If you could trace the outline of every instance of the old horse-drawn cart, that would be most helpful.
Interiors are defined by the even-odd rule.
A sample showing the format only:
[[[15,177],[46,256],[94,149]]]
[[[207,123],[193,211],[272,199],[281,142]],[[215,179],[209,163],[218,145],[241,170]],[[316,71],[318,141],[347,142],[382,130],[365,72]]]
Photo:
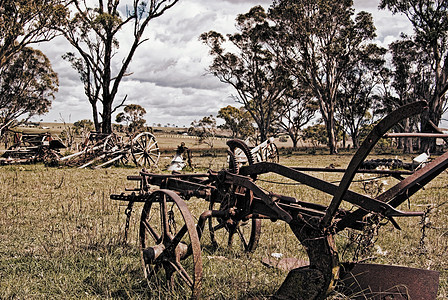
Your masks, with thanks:
[[[32,133],[12,132],[13,136],[14,142],[2,155],[0,162],[2,164],[31,163],[41,162],[50,163],[57,161],[60,157],[60,149],[67,148],[59,139],[55,138],[49,133]]]
[[[156,140],[153,134],[149,132],[142,132],[132,137],[125,139],[114,133],[110,134],[104,134],[96,132],[90,132],[83,144],[82,150],[73,154],[61,158],[59,162],[72,166],[77,166],[81,169],[99,162],[102,162],[95,167],[104,167],[119,162],[126,164],[131,158],[137,166],[147,168],[157,166],[160,156],[160,151]]]
[[[367,137],[346,168],[339,185],[321,179],[302,172],[301,168],[288,167],[272,162],[255,163],[249,148],[241,140],[229,140],[229,167],[220,171],[212,171],[202,174],[154,174],[144,170],[135,176],[128,176],[129,180],[138,182],[138,187],[123,193],[111,195],[111,199],[128,201],[128,219],[134,202],[144,202],[140,220],[140,239],[141,256],[145,277],[150,281],[160,281],[160,272],[164,274],[168,285],[185,287],[192,299],[200,296],[202,276],[201,238],[208,230],[212,243],[220,243],[216,237],[218,233],[226,235],[226,244],[230,246],[238,240],[246,251],[253,251],[257,247],[262,219],[286,222],[298,240],[305,247],[310,265],[291,270],[275,296],[280,299],[324,299],[348,271],[347,264],[341,263],[334,239],[336,234],[346,229],[361,230],[372,220],[388,219],[395,227],[400,228],[394,218],[420,216],[424,213],[400,211],[396,208],[448,167],[448,153],[443,154],[414,172],[389,172],[401,181],[376,197],[371,197],[349,190],[350,185],[361,164],[382,136],[399,121],[422,112],[426,106],[426,102],[416,102],[396,110],[379,122]],[[301,199],[264,190],[256,184],[257,177],[267,173],[272,173],[331,195],[333,199],[326,206],[310,199]],[[437,292],[438,274],[419,271],[415,274],[418,279],[406,276],[394,269],[394,283],[403,284],[410,299],[435,299]],[[196,222],[188,207],[188,201],[192,196],[209,201],[209,209],[202,212]],[[235,153],[240,151],[245,154],[247,163],[243,164],[237,161]],[[354,206],[351,210],[344,209],[341,205],[343,201]],[[388,173],[387,169],[375,172]]]

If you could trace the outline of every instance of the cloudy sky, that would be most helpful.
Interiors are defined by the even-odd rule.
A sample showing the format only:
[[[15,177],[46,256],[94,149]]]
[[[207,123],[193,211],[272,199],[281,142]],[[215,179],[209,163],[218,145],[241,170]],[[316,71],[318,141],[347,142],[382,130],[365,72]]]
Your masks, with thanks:
[[[138,104],[144,107],[148,113],[145,117],[148,125],[159,124],[174,124],[180,127],[189,126],[191,122],[211,114],[216,115],[220,108],[229,105],[240,106],[230,97],[233,92],[229,87],[221,83],[214,77],[208,74],[206,70],[211,61],[207,47],[198,40],[199,34],[212,30],[225,34],[235,32],[235,18],[238,14],[245,13],[254,5],[261,5],[267,9],[273,1],[267,0],[258,1],[252,0],[223,0],[219,1],[201,0],[182,0],[159,18],[152,20],[146,32],[146,37],[150,39],[139,47],[135,54],[129,70],[133,75],[125,78],[120,87],[116,103],[127,94],[127,104]],[[40,44],[39,48],[50,58],[54,69],[59,75],[60,87],[50,112],[35,119],[42,119],[49,122],[60,121],[72,122],[83,119],[91,119],[91,108],[84,94],[78,75],[61,56],[68,51],[73,51],[63,38],[58,38],[47,43]],[[412,29],[405,17],[391,14],[377,9],[379,0],[354,0],[356,11],[363,10],[372,13],[377,31],[377,41],[381,46],[386,46],[398,37],[401,32],[412,33]],[[123,31],[120,36],[120,50],[124,50],[131,41],[132,36]]]

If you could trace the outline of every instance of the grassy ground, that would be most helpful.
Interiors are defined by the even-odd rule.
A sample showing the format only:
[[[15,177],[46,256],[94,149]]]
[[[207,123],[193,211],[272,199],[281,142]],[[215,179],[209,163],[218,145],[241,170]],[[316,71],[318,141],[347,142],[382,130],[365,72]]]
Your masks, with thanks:
[[[3,215],[0,221],[0,299],[146,299],[184,298],[182,294],[172,294],[160,287],[150,290],[142,274],[137,240],[139,212],[142,206],[138,204],[131,220],[130,234],[127,244],[123,244],[123,230],[125,222],[125,203],[108,199],[111,193],[119,193],[132,184],[126,180],[126,175],[137,175],[138,169],[130,167],[92,170],[84,170],[61,168],[47,168],[42,165],[0,166],[0,209]],[[207,231],[201,243],[204,272],[202,295],[204,299],[263,299],[273,294],[284,280],[286,272],[264,266],[260,261],[274,253],[282,253],[284,257],[307,258],[287,224],[280,222],[263,221],[261,237],[258,249],[250,255],[237,250],[231,251],[224,247],[212,251]],[[445,172],[413,197],[400,209],[407,210],[431,210],[425,223],[426,232],[422,243],[421,218],[398,219],[403,230],[397,231],[388,223],[381,228],[374,247],[356,258],[373,257],[375,262],[416,267],[440,271],[439,299],[448,299],[448,197],[447,192],[448,174]],[[271,175],[260,177],[259,185],[274,192],[292,196],[304,201],[327,203],[332,198],[302,186],[271,183],[281,179]],[[336,167],[346,167],[351,155],[330,156],[326,155],[283,154],[280,163],[291,166],[316,166],[325,167],[333,163]],[[353,236],[345,231],[337,237],[338,248],[342,259],[346,261],[353,260],[356,248],[349,242]],[[217,171],[226,165],[225,156],[215,157],[195,157],[196,171],[201,172],[210,167]],[[198,199],[191,199],[187,204],[196,217],[207,208],[207,203]],[[336,183],[342,174],[318,173],[316,177]],[[354,182],[351,188],[362,192],[362,182]],[[398,181],[388,178],[385,185],[390,186]]]

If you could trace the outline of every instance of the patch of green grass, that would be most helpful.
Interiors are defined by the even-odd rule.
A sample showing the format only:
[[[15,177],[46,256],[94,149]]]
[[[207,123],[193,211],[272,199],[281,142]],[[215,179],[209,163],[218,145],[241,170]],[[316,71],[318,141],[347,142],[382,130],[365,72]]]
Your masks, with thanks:
[[[0,170],[0,209],[3,215],[0,219],[0,299],[105,299],[185,299],[184,294],[172,294],[162,286],[148,287],[141,268],[138,240],[139,221],[142,204],[135,205],[127,244],[123,244],[126,203],[109,199],[110,194],[123,192],[125,187],[132,187],[134,183],[126,181],[126,176],[139,174],[137,168],[118,168],[91,170],[59,168],[46,168],[41,165],[3,166]],[[204,278],[202,285],[202,298],[207,299],[266,299],[273,295],[286,277],[287,272],[264,266],[260,261],[274,253],[282,253],[284,257],[307,258],[306,253],[286,223],[263,220],[261,237],[258,248],[252,253],[247,254],[237,250],[229,250],[223,245],[217,249],[212,249],[208,229],[201,240]],[[373,262],[432,269],[440,272],[439,299],[448,298],[448,262],[446,255],[448,247],[448,197],[446,190],[448,183],[448,176],[445,172],[399,208],[414,211],[430,210],[425,221],[426,231],[421,243],[423,222],[420,218],[405,218],[397,219],[403,230],[396,230],[388,223],[381,227],[374,246],[360,258],[373,257]],[[268,190],[304,201],[326,204],[331,201],[331,197],[308,187],[289,182],[275,175],[262,175],[257,184]],[[292,154],[282,156],[280,162],[289,166],[302,166],[325,167],[331,164],[345,168],[352,155],[316,155]],[[224,155],[216,157],[195,157],[196,171],[201,172],[210,167],[217,171],[226,166],[226,159]],[[347,230],[335,237],[343,260],[351,261],[355,254],[355,247],[350,244],[350,235]],[[203,200],[193,198],[186,203],[196,220],[209,204]],[[314,173],[318,178],[337,183],[343,175],[339,173]],[[364,193],[361,182],[353,182],[351,189]],[[387,188],[399,181],[387,179]],[[341,296],[333,297],[339,299],[345,299]],[[346,209],[351,207],[344,202]]]

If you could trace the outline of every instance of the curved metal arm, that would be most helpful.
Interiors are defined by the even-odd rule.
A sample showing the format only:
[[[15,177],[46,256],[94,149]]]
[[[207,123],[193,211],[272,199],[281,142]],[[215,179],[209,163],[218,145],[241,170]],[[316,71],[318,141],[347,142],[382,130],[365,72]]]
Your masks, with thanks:
[[[427,107],[427,101],[419,101],[400,107],[391,113],[384,118],[373,128],[351,160],[349,165],[329,206],[324,217],[322,218],[321,223],[324,227],[328,227],[341,203],[344,196],[359,167],[381,137],[392,127],[402,120],[412,116],[423,112]]]

